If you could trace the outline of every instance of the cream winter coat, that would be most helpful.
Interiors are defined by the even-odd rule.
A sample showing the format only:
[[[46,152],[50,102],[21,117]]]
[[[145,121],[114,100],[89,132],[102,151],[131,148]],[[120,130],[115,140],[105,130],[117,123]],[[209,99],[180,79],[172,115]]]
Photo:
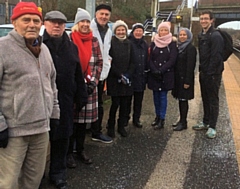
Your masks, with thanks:
[[[112,34],[111,30],[109,28],[106,34],[104,39],[104,43],[102,42],[100,34],[97,27],[97,24],[94,18],[91,22],[91,26],[90,26],[92,30],[94,36],[98,39],[102,56],[103,60],[103,66],[100,78],[100,81],[102,81],[106,79],[108,75],[111,65],[111,59],[112,59],[109,55],[109,50],[111,46],[111,42]]]

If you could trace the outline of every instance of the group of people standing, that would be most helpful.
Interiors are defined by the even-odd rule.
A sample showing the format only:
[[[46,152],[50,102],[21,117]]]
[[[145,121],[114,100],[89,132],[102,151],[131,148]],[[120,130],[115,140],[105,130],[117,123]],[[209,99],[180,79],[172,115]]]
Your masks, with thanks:
[[[66,172],[67,167],[72,168],[76,167],[73,151],[76,150],[77,157],[85,164],[92,164],[92,159],[86,155],[84,148],[87,124],[91,124],[92,140],[110,144],[115,136],[116,117],[118,108],[117,132],[123,137],[127,137],[126,127],[130,119],[131,109],[133,109],[132,120],[135,127],[142,128],[142,124],[140,119],[143,99],[146,86],[153,91],[153,98],[156,116],[151,125],[157,130],[164,128],[167,106],[167,97],[168,91],[172,90],[172,95],[179,100],[180,119],[174,126],[174,131],[180,131],[187,128],[188,99],[194,99],[194,71],[196,63],[196,48],[191,44],[192,34],[188,28],[180,28],[177,38],[173,37],[170,30],[172,25],[168,22],[160,22],[150,47],[143,38],[144,28],[141,23],[133,24],[131,34],[127,36],[128,26],[123,20],[116,21],[111,31],[108,25],[112,9],[109,5],[101,4],[96,7],[95,19],[91,19],[90,15],[86,10],[78,8],[70,37],[65,31],[65,24],[67,20],[64,14],[58,11],[49,11],[44,18],[45,30],[43,36],[39,36],[42,19],[42,12],[33,2],[19,2],[13,10],[13,14],[11,18],[14,28],[7,36],[0,39],[0,141],[0,160],[1,164],[0,179],[0,188],[9,189],[22,188],[27,189],[38,188],[44,173],[48,144],[50,139],[50,162],[49,179],[57,188],[64,189],[68,188]],[[204,109],[204,117],[202,122],[192,128],[197,130],[208,129],[207,136],[214,139],[216,133],[215,129],[218,113],[218,93],[223,67],[219,68],[217,64],[222,66],[221,49],[215,49],[221,44],[220,35],[216,32],[212,33],[212,12],[205,12],[199,16],[203,31],[199,37],[200,65],[200,80]],[[103,95],[106,80],[107,93],[111,98],[111,105],[107,122],[107,135],[102,134],[103,104]]]

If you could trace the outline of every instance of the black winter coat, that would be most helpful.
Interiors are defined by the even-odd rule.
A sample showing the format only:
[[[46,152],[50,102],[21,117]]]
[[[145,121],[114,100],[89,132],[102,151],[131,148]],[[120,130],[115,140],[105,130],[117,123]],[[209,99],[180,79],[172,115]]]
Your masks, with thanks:
[[[55,131],[53,136],[54,136],[52,140],[67,138],[72,135],[73,131],[73,117],[74,103],[86,103],[88,97],[83,76],[78,55],[78,51],[76,46],[71,42],[67,34],[64,32],[61,43],[58,46],[45,30],[43,36],[43,41],[49,49],[54,63],[57,74],[56,79],[56,83],[58,91],[58,97],[60,109],[60,125]]]
[[[126,85],[122,83],[119,83],[119,79],[120,79],[122,74],[123,74],[127,75],[130,80],[132,80],[132,75],[134,71],[133,54],[132,45],[130,41],[131,40],[126,39],[122,41],[121,41],[114,36],[113,37],[111,41],[111,47],[109,53],[109,54],[112,58],[112,61],[111,66],[107,80],[107,94],[111,96],[131,96],[133,93],[133,89],[132,85]]]
[[[148,46],[146,42],[142,39],[135,39],[131,33],[129,38],[132,43],[133,49],[133,60],[135,69],[133,74],[132,79],[133,90],[137,92],[141,92],[145,90],[146,88],[146,83],[147,75],[146,75],[148,56]]]
[[[154,91],[159,91],[163,90],[167,91],[173,89],[174,85],[174,67],[177,59],[178,53],[178,51],[177,46],[175,41],[173,41],[166,47],[162,48],[158,48],[153,41],[151,44],[150,49],[150,55],[148,67],[150,71],[148,75],[148,88]],[[157,71],[161,72],[161,75],[162,79],[158,79],[153,76],[153,72],[155,72]]]
[[[174,88],[172,91],[173,98],[174,97],[178,99],[184,99],[189,100],[194,98],[194,72],[196,64],[196,56],[197,52],[195,47],[190,43],[183,51],[184,52],[179,53],[178,56],[177,63],[176,63],[174,72],[175,74],[175,83]],[[190,85],[188,89],[186,89],[184,88],[184,84],[186,84]]]
[[[224,42],[222,37],[220,33],[216,32],[212,25],[208,30],[206,34],[202,33],[204,32],[199,33],[198,37],[199,55],[200,60],[199,71],[203,72],[204,74],[211,75],[217,75],[221,74],[224,69],[223,59],[222,57]]]

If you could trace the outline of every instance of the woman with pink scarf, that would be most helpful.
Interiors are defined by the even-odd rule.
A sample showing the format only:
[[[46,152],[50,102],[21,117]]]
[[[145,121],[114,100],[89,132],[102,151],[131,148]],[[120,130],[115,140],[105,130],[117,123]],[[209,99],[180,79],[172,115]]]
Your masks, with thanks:
[[[154,130],[162,129],[164,126],[167,107],[167,95],[168,91],[173,89],[174,85],[174,66],[177,58],[178,52],[176,41],[176,38],[172,36],[172,34],[170,31],[170,22],[163,22],[158,26],[157,33],[153,39],[153,41],[150,46],[150,54],[148,67],[149,69],[148,88],[153,91],[153,97],[156,115],[155,119],[151,124],[154,128]]]

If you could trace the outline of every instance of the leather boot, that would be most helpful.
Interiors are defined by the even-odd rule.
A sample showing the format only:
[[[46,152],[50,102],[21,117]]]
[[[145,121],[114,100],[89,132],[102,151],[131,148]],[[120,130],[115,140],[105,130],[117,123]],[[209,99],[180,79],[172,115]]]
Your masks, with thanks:
[[[159,125],[154,126],[154,130],[164,129],[162,128],[164,128],[165,120],[166,119],[160,119],[159,123],[157,124]]]
[[[180,123],[180,121],[177,122],[173,124],[172,123],[172,127],[177,127]]]
[[[87,155],[84,150],[82,152],[78,154],[81,161],[85,164],[92,164],[93,162],[91,158],[87,156]]]
[[[181,131],[185,129],[187,129],[187,123],[179,123],[178,126],[173,129],[173,131]]]
[[[160,120],[160,117],[158,116],[156,116],[155,119],[151,124],[151,126],[155,126],[159,124]]]
[[[118,133],[123,137],[127,137],[127,133],[124,127],[123,126],[119,126],[118,129]]]
[[[115,138],[115,129],[113,128],[108,128],[107,133],[108,136],[112,138]]]

